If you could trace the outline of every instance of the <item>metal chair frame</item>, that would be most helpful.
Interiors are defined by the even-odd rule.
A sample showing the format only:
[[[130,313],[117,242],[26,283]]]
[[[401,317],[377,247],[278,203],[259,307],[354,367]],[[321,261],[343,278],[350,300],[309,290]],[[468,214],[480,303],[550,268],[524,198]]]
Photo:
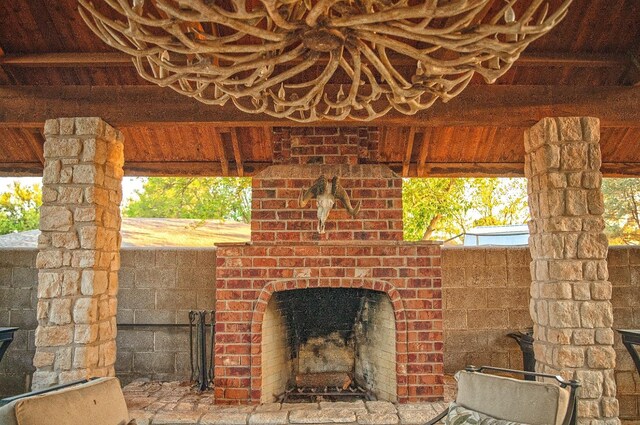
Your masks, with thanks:
[[[20,399],[34,396],[44,394],[58,390],[86,383],[93,380],[98,378],[89,378],[75,381],[63,384],[53,386],[43,389],[20,394],[13,396],[8,397],[0,400],[0,406],[8,404],[16,400]]]

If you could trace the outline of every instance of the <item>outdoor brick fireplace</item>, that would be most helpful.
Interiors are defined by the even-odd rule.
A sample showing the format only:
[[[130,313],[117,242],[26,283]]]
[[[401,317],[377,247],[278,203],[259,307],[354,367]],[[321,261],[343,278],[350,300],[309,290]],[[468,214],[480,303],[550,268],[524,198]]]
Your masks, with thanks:
[[[271,401],[302,375],[323,372],[343,372],[379,399],[403,402],[440,399],[443,393],[442,312],[440,269],[440,245],[402,242],[402,179],[385,166],[367,164],[378,143],[378,132],[365,128],[305,128],[276,130],[275,147],[282,164],[270,167],[253,178],[252,223],[252,243],[242,245],[220,245],[217,254],[215,365],[215,394],[217,403],[254,403]],[[297,199],[302,188],[308,188],[322,173],[327,177],[338,176],[353,202],[363,202],[359,214],[354,219],[338,204],[330,213],[323,236],[317,233],[315,204],[300,209]]]

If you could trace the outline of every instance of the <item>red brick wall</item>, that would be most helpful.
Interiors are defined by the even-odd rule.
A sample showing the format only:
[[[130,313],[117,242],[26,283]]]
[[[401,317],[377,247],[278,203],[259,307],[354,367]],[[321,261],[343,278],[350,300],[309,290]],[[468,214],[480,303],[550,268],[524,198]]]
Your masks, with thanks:
[[[347,164],[351,165],[371,163],[377,163],[378,157],[379,134],[377,127],[344,128],[338,127],[300,127],[298,128],[274,128],[274,162],[278,164]]]
[[[402,179],[386,167],[370,165],[355,166],[343,165],[326,166],[316,165],[281,165],[271,167],[252,179],[252,241],[281,243],[305,241],[331,240],[354,241],[362,240],[391,241],[402,241]],[[298,206],[298,197],[303,188],[309,188],[322,173],[329,179],[336,175],[351,198],[352,206],[361,201],[360,212],[354,220],[337,201],[329,215],[326,225],[326,233],[321,235],[317,231],[317,207],[314,199],[304,209]]]
[[[224,246],[218,247],[215,356],[215,395],[217,403],[256,403],[260,401],[261,375],[261,334],[262,318],[272,292],[313,287],[363,288],[386,292],[391,299],[396,317],[397,393],[399,402],[422,401],[440,399],[443,393],[442,310],[439,245],[389,242],[371,244],[307,244]]]

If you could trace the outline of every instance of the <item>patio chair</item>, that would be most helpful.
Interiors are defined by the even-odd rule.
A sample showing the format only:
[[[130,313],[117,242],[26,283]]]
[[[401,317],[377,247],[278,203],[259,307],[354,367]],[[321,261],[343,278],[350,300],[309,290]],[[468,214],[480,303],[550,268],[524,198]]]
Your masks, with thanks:
[[[445,419],[445,423],[456,424],[495,424],[565,425],[576,424],[576,389],[581,385],[576,381],[568,381],[559,376],[541,373],[520,371],[493,367],[476,367],[470,366],[456,374],[458,389],[456,400],[444,411],[425,425],[433,425]],[[560,385],[550,382],[541,382],[515,379],[483,372],[506,373],[545,378],[556,381]]]
[[[66,384],[38,391],[19,395],[2,400],[4,404],[0,409],[0,424],[5,425],[126,425],[130,423],[130,419],[124,397],[118,379],[113,377],[106,377]]]

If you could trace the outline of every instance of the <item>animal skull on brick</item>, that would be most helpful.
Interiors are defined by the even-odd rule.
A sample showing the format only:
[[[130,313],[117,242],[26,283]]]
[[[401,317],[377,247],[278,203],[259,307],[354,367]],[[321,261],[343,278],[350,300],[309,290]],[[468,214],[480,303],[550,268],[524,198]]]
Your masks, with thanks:
[[[317,232],[324,235],[326,220],[337,199],[345,207],[351,216],[355,218],[360,209],[361,204],[360,200],[356,205],[354,209],[352,206],[348,195],[342,186],[338,183],[338,177],[334,176],[331,181],[327,180],[325,176],[321,175],[309,189],[302,189],[298,200],[301,207],[305,207],[309,200],[315,197],[316,199],[318,211],[317,212],[318,221]]]

